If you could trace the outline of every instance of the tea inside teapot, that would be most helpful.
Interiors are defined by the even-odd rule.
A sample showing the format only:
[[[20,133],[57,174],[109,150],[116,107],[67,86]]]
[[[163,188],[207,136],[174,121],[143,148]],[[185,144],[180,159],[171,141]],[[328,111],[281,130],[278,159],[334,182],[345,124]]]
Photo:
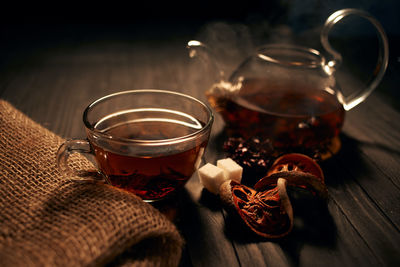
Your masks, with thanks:
[[[282,151],[288,150],[297,151],[309,151],[313,153],[317,150],[323,149],[325,154],[329,149],[329,153],[336,153],[339,148],[338,146],[332,146],[332,141],[339,133],[342,127],[345,115],[345,110],[331,87],[318,87],[326,83],[313,84],[305,79],[288,79],[275,81],[270,77],[244,78],[236,85],[228,83],[218,83],[205,93],[209,102],[214,109],[221,114],[226,124],[226,129],[229,136],[239,136],[247,139],[255,136],[270,140],[275,148]]]

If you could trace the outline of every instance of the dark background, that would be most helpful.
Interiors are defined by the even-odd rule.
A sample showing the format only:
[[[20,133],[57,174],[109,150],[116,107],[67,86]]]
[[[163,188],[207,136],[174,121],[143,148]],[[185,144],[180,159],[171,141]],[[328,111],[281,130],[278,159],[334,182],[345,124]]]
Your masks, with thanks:
[[[16,1],[1,4],[1,13],[0,20],[2,27],[2,41],[13,38],[16,30],[29,30],[24,35],[32,36],[45,34],[49,38],[57,37],[61,34],[73,35],[86,30],[119,31],[129,31],[136,30],[149,35],[149,27],[155,31],[157,37],[160,32],[173,29],[177,31],[188,30],[193,31],[209,22],[218,20],[248,24],[267,23],[271,25],[286,24],[299,31],[312,27],[320,23],[336,10],[343,8],[358,8],[368,11],[382,23],[389,35],[399,35],[399,22],[398,13],[400,5],[396,0],[274,0],[242,1],[233,0],[213,1],[208,0],[198,1],[160,1],[155,1],[97,2],[85,1],[55,1],[51,3]]]
[[[232,25],[245,25],[249,29],[249,35],[257,41],[251,40],[255,44],[276,40],[288,28],[291,34],[300,36],[299,40],[314,40],[313,47],[318,40],[317,31],[329,15],[336,10],[343,8],[358,8],[368,11],[381,22],[388,35],[390,44],[390,63],[380,90],[394,106],[399,107],[397,99],[400,95],[394,86],[385,86],[385,83],[399,84],[400,62],[399,48],[400,25],[398,14],[400,7],[399,1],[391,0],[307,0],[209,1],[131,1],[121,2],[57,1],[45,3],[35,1],[4,3],[0,5],[0,70],[6,68],[13,64],[27,59],[39,51],[80,42],[111,39],[160,43],[174,40],[182,43],[183,48],[188,39],[201,37],[208,25],[218,22],[222,22]],[[346,32],[340,35],[344,39],[350,36],[358,39],[347,47],[348,53],[358,57],[357,61],[362,62],[370,52],[359,49],[360,44],[366,47],[372,46],[376,39],[373,31],[369,32],[346,26]],[[360,42],[355,33],[363,35]],[[312,30],[316,30],[311,38],[308,33]],[[375,58],[374,54],[368,58]]]

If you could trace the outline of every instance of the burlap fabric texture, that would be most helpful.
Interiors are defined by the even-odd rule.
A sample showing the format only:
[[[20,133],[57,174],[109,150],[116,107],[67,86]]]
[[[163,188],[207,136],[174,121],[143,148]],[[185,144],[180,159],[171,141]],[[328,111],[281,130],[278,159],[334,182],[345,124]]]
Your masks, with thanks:
[[[0,266],[101,266],[109,264],[116,266],[175,266],[179,264],[183,240],[174,225],[156,209],[133,195],[104,184],[88,183],[79,183],[70,181],[60,174],[55,163],[56,152],[63,139],[36,123],[16,109],[6,101],[0,100]],[[73,161],[80,169],[92,166],[83,156]]]

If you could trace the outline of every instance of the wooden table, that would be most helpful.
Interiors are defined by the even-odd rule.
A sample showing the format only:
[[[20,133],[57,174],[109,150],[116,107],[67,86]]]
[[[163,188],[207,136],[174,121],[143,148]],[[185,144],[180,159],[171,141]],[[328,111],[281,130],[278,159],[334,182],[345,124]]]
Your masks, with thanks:
[[[322,164],[330,197],[327,203],[297,215],[297,225],[288,238],[276,241],[249,238],[234,226],[216,198],[205,192],[196,175],[188,182],[184,191],[178,195],[173,209],[175,222],[186,241],[181,266],[400,266],[400,111],[395,91],[398,87],[399,63],[396,58],[392,61],[384,80],[376,91],[363,103],[348,113],[341,138],[344,145],[339,154],[327,162]],[[10,102],[29,116],[49,129],[66,138],[83,137],[82,111],[92,101],[104,95],[124,90],[143,88],[156,88],[180,91],[205,100],[204,91],[212,82],[200,66],[189,59],[185,43],[194,36],[198,28],[183,27],[167,32],[150,27],[140,32],[127,27],[122,30],[88,26],[75,27],[39,26],[8,28],[1,47],[0,76],[0,97]],[[224,124],[217,114],[205,160],[214,163],[223,156],[221,134]]]

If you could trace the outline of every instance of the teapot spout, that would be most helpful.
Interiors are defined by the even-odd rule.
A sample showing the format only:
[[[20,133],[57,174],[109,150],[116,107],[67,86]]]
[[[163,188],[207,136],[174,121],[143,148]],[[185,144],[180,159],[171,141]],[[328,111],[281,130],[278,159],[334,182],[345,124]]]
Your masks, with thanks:
[[[212,52],[208,47],[208,46],[201,42],[196,40],[190,40],[187,44],[187,48],[189,51],[189,57],[192,58],[198,58],[201,60],[205,67],[208,72],[212,75],[214,82],[218,82],[224,80],[225,78],[224,72],[219,66],[216,59],[214,54]]]

